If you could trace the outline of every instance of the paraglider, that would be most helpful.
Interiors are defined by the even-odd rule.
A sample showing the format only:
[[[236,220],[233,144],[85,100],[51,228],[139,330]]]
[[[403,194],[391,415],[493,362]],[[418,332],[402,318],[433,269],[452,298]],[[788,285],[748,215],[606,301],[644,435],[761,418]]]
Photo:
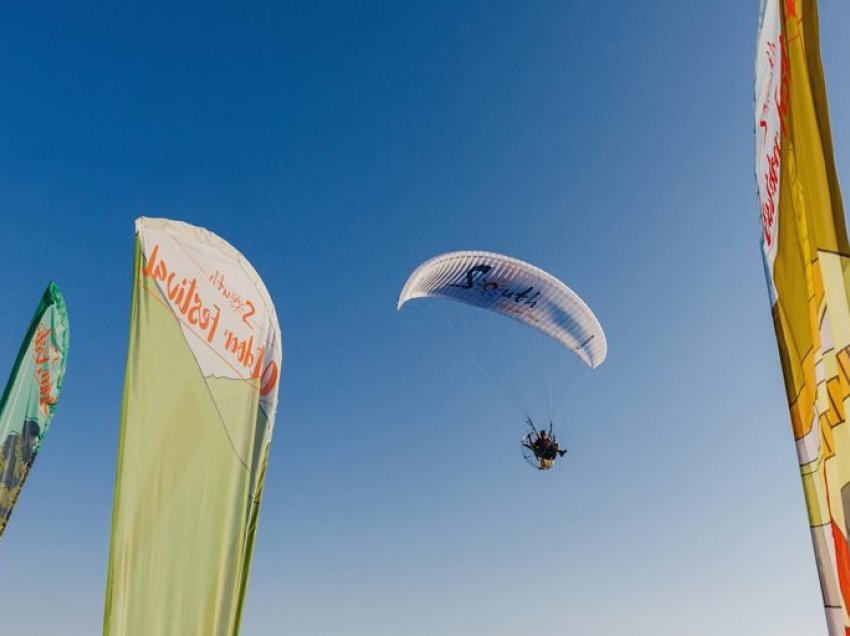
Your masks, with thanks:
[[[524,415],[531,430],[522,440],[523,453],[529,463],[542,470],[551,468],[556,458],[564,455],[567,451],[560,448],[552,431],[557,412],[554,396],[565,383],[556,373],[545,371],[540,346],[555,343],[555,351],[546,353],[559,367],[568,356],[563,349],[570,351],[593,370],[606,360],[607,342],[599,321],[585,302],[559,279],[538,267],[512,257],[484,251],[461,251],[439,255],[423,263],[410,275],[401,292],[397,306],[399,311],[411,300],[424,298],[449,325],[437,330],[456,340],[456,348],[467,350],[473,363],[493,384],[504,392]],[[510,333],[508,338],[494,337],[487,333],[485,326],[476,315],[478,309],[508,317],[535,332],[530,345],[517,353],[512,345],[519,334]],[[519,399],[520,390],[531,385],[548,391],[549,410],[548,414],[549,429],[537,431],[529,411],[540,408],[539,399],[530,404]],[[446,307],[455,303],[473,308],[472,315],[458,315]],[[528,358],[527,368],[520,371],[519,357]],[[534,370],[539,373],[532,379]]]
[[[547,470],[553,467],[555,459],[563,456],[567,453],[567,449],[561,449],[553,432],[553,423],[550,423],[548,431],[545,429],[537,430],[531,418],[526,420],[530,430],[521,441],[524,459],[531,465],[541,470]]]

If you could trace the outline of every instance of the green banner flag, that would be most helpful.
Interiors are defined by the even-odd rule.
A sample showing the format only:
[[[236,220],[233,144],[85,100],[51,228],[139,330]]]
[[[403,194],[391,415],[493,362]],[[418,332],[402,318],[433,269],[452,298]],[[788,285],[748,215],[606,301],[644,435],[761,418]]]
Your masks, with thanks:
[[[142,218],[137,221],[133,297],[113,515],[104,622],[104,636],[149,636],[157,633],[190,636],[232,635],[238,632],[276,408],[281,357],[281,336],[275,310],[265,286],[247,260],[225,241],[203,229],[175,221]]]
[[[58,399],[65,372],[69,338],[68,318],[64,300],[57,287],[51,282],[45,291],[25,336],[0,402],[0,538],[4,530],[49,427]]]

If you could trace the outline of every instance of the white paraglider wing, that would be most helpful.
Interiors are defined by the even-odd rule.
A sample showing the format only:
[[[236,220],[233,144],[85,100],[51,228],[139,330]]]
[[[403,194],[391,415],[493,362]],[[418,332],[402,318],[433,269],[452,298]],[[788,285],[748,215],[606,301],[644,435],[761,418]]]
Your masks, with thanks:
[[[410,299],[435,297],[447,299],[486,309],[512,318],[547,335],[572,351],[590,367],[595,368],[603,362],[607,354],[607,343],[601,326],[593,313],[577,294],[552,275],[523,261],[494,253],[478,251],[463,251],[444,254],[426,261],[413,272],[402,290],[397,307],[399,311]]]

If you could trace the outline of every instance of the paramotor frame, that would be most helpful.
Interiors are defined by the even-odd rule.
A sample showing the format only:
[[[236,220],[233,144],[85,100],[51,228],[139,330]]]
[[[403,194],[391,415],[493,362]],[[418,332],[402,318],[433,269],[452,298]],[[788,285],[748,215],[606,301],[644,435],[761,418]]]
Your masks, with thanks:
[[[553,464],[553,458],[543,457],[539,452],[539,444],[541,437],[540,431],[538,431],[530,417],[526,419],[527,423],[530,429],[521,440],[521,450],[524,460],[531,466],[539,470],[548,470],[552,468]],[[557,449],[557,438],[553,431],[553,424],[550,422],[547,433],[548,437]]]

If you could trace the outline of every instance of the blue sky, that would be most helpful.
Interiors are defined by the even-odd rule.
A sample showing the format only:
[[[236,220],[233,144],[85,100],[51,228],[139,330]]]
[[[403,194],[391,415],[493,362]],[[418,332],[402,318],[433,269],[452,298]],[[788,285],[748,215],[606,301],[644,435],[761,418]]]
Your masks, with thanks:
[[[52,429],[0,547],[0,610],[8,633],[90,635],[100,631],[129,310],[134,218],[142,214],[175,218],[208,227],[242,250],[262,275],[278,307],[285,343],[281,402],[242,633],[353,636],[511,636],[547,629],[570,634],[691,635],[816,634],[825,628],[758,248],[752,157],[752,73],[758,2],[710,3],[441,2],[292,4],[267,2],[19,3],[5,7],[0,28],[0,198],[5,302],[0,315],[0,367],[9,368],[44,285],[54,278],[66,295],[73,329],[66,384]],[[419,261],[452,249],[491,249],[534,262],[564,279],[592,305],[609,336],[609,361],[591,374],[576,361],[562,435],[570,448],[569,461],[543,476],[526,467],[516,448],[523,424],[431,336],[417,333],[394,310],[399,288]],[[847,5],[821,3],[823,49],[839,170],[846,184],[850,146]]]

